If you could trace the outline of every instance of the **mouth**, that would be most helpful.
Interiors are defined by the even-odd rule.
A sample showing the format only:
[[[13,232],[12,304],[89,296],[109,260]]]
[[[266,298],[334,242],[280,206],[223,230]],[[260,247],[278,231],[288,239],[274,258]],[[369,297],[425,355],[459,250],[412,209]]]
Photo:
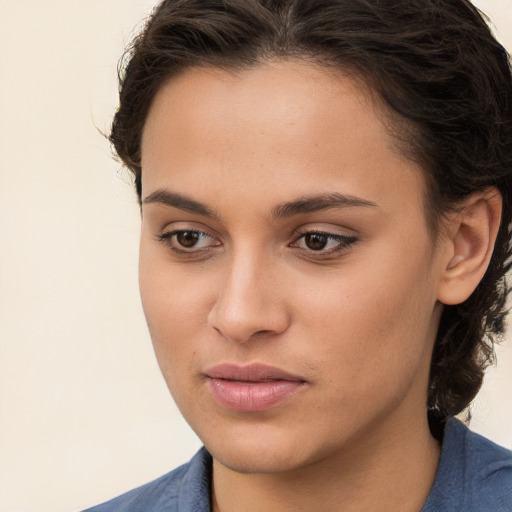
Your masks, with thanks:
[[[225,364],[211,368],[205,372],[212,395],[221,406],[237,411],[250,412],[264,411],[276,406],[289,399],[306,385],[306,381],[300,376],[291,374],[278,368],[259,364],[253,364],[246,366],[240,366],[229,364]]]

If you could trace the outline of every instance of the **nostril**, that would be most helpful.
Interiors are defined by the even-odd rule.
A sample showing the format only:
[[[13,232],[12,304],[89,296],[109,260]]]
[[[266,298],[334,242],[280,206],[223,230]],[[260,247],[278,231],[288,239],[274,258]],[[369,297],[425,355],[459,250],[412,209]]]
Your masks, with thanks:
[[[272,332],[269,330],[260,330],[256,332],[255,332],[253,336],[262,335],[264,335],[267,334]]]
[[[213,326],[216,332],[223,338],[234,343],[245,343],[271,335],[274,331],[267,329],[256,330],[240,326],[232,325],[229,324],[222,327],[217,326]]]

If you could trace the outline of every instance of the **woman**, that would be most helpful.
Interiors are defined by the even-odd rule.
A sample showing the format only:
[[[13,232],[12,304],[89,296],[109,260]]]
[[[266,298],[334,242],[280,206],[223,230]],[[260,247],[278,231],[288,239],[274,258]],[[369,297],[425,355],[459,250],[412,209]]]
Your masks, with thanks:
[[[508,510],[512,505],[512,454],[470,431],[453,417],[466,409],[478,391],[495,342],[503,332],[511,248],[512,80],[507,53],[494,39],[478,11],[467,0],[169,0],[162,1],[131,49],[121,79],[120,104],[110,137],[120,159],[133,172],[142,210],[140,281],[143,306],[160,367],[176,403],[205,446],[189,464],[91,511],[361,511]]]

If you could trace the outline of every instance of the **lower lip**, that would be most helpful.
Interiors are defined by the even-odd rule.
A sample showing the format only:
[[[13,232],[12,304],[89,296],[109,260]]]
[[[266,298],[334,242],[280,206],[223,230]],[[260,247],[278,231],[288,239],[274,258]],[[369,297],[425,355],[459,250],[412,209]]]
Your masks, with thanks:
[[[296,393],[303,387],[304,383],[300,381],[277,380],[273,381],[257,382],[244,382],[214,378],[209,378],[209,385],[214,396],[221,405],[233,410],[249,412],[263,411],[278,405]]]

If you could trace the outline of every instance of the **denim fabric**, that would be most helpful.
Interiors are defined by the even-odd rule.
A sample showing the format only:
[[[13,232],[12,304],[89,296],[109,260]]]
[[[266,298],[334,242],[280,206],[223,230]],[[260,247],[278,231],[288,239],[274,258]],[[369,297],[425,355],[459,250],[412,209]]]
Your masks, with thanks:
[[[497,445],[470,430],[456,419],[449,419],[445,428],[440,463],[432,490],[421,512],[512,512],[512,452]],[[203,447],[188,463],[154,481],[133,490],[102,505],[91,508],[83,512],[210,512],[210,489],[212,458]]]
[[[207,450],[203,448],[194,455],[190,462],[151,482],[146,484],[101,505],[88,509],[85,512],[210,512],[210,483],[212,460]]]
[[[512,452],[495,444],[487,439],[470,431],[467,427],[457,420],[452,418],[447,423],[444,434],[441,458],[433,487],[421,512],[512,512]]]

